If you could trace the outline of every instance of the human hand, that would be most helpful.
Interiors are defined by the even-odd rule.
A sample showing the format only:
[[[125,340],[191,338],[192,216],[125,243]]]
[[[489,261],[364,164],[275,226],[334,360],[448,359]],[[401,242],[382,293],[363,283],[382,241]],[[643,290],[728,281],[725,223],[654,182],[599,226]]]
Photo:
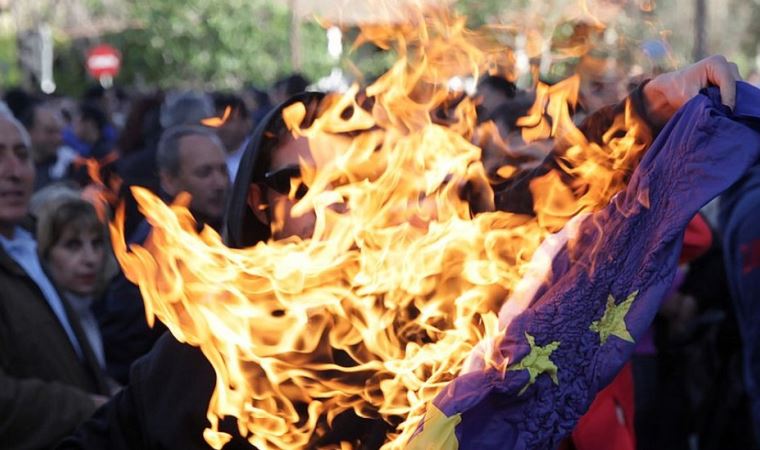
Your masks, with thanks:
[[[657,127],[663,126],[682,105],[698,94],[701,89],[710,86],[718,86],[720,90],[722,103],[732,109],[735,105],[736,95],[736,82],[742,79],[737,66],[719,54],[704,59],[694,64],[676,71],[659,75],[646,84],[643,90],[647,114]]]

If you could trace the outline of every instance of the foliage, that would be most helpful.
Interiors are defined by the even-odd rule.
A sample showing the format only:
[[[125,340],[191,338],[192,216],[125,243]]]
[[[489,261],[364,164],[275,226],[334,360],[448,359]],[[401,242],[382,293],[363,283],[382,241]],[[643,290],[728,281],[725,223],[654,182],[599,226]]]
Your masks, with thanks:
[[[110,36],[113,43],[123,49],[125,71],[124,78],[128,81],[141,79],[148,83],[166,86],[201,85],[219,87],[237,87],[246,82],[264,85],[292,71],[290,45],[291,14],[283,5],[266,0],[233,0],[209,2],[205,0],[136,0],[132,8],[133,19],[142,27],[126,31],[117,36]],[[325,75],[331,66],[326,54],[326,38],[322,29],[315,23],[301,24],[303,72],[312,78]]]
[[[16,58],[16,41],[15,36],[8,34],[0,34],[0,88],[14,86],[20,81],[20,72],[19,74]]]
[[[292,17],[285,0],[74,0],[95,20],[111,14],[130,26],[123,31],[106,33],[101,36],[75,40],[60,33],[56,34],[55,79],[61,93],[72,94],[80,93],[89,81],[83,67],[86,49],[100,42],[107,42],[121,50],[123,58],[122,72],[115,82],[122,85],[212,88],[237,88],[250,82],[264,88],[281,76],[292,72]],[[620,13],[611,21],[604,20],[625,42],[618,43],[627,49],[615,56],[628,65],[636,64],[647,70],[647,62],[641,63],[641,44],[652,39],[664,40],[672,51],[668,59],[669,67],[690,63],[693,43],[693,1],[673,2],[641,1],[603,3],[621,5]],[[455,9],[467,16],[471,28],[489,24],[513,25],[493,32],[498,40],[514,47],[517,35],[530,28],[546,39],[556,39],[562,32],[567,13],[579,13],[575,0],[570,2],[559,0],[451,0]],[[760,28],[755,25],[760,18],[760,0],[710,0],[708,23],[708,52],[725,54],[739,63],[745,74],[759,63]],[[344,57],[336,63],[327,55],[325,31],[316,23],[308,20],[298,24],[298,46],[302,71],[311,81],[327,75],[337,63],[350,78],[362,74],[369,80],[382,73],[393,59],[393,55],[368,45],[350,51],[351,44],[357,35],[357,29],[344,29]],[[18,83],[21,77],[16,63],[15,36],[0,33],[0,87]],[[31,17],[54,19],[55,8],[30,7]],[[547,75],[563,76],[569,61],[559,63]],[[592,5],[602,0],[586,0],[593,15],[599,11]],[[656,5],[651,12],[645,11],[644,4]],[[731,30],[732,38],[725,39],[726,30]],[[40,4],[52,4],[53,0],[40,0]]]

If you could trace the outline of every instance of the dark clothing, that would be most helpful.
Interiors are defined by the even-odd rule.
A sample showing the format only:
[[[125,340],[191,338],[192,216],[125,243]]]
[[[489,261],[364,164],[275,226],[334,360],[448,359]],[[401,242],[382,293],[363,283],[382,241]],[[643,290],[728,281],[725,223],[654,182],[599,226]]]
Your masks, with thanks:
[[[210,449],[201,435],[208,424],[205,416],[215,379],[212,367],[197,348],[182,344],[167,333],[158,342],[148,357],[142,358],[132,367],[129,384],[104,406],[71,437],[65,440],[58,448],[63,449],[79,448],[120,450],[133,449],[181,449],[185,450]],[[239,436],[224,449],[252,448]]]
[[[198,348],[180,343],[169,333],[165,333],[148,356],[139,360],[131,369],[130,384],[121,391],[105,406],[97,411],[95,415],[60,445],[58,449],[98,449],[121,450],[156,449],[207,450],[211,448],[203,438],[203,430],[209,426],[205,413],[216,381],[212,367]],[[371,436],[365,440],[364,449],[378,449],[382,444],[386,429],[367,419],[349,418],[344,414],[335,419],[335,428],[341,430],[343,437]],[[220,430],[233,436],[232,440],[224,446],[224,450],[249,449],[255,448],[237,433],[236,422],[232,417],[221,422]]]
[[[61,295],[67,317],[84,354],[84,362],[79,358],[66,332],[47,302],[42,292],[26,272],[0,247],[0,412],[0,448],[31,449],[49,448],[89,417],[96,407],[88,394],[107,394],[108,390],[95,357],[74,313]]]
[[[760,171],[760,165],[752,168],[748,174],[735,185],[721,198],[720,209],[720,223],[723,236],[723,248],[726,273],[743,343],[742,350],[744,381],[749,399],[756,443],[760,448],[760,325],[760,248]]]
[[[74,173],[74,155],[71,150],[67,149],[59,152],[56,158],[43,162],[35,163],[35,177],[34,190],[37,191],[51,184],[58,182],[63,182],[71,179]]]
[[[89,157],[94,159],[101,160],[110,154],[114,149],[114,141],[101,138],[91,146],[90,150]]]
[[[156,158],[156,146],[152,145],[142,150],[120,159],[116,163],[116,171],[122,181],[119,197],[124,202],[125,214],[124,230],[126,236],[130,236],[136,231],[137,227],[144,219],[137,207],[137,203],[130,191],[131,187],[138,186],[144,187],[155,193],[159,194],[161,191]]]
[[[149,352],[167,328],[157,319],[152,329],[147,323],[143,301],[139,288],[128,280],[121,270],[109,285],[104,297],[94,305],[93,310],[98,322],[101,332],[105,354],[107,371],[109,375],[121,384],[126,385],[129,381],[130,365],[139,358]],[[130,244],[143,244],[147,238],[151,229],[147,222],[142,222],[129,240]]]
[[[56,161],[52,160],[47,162],[35,164],[35,178],[34,191],[37,191],[50,184],[55,181],[50,175],[50,171],[51,167],[55,165]]]

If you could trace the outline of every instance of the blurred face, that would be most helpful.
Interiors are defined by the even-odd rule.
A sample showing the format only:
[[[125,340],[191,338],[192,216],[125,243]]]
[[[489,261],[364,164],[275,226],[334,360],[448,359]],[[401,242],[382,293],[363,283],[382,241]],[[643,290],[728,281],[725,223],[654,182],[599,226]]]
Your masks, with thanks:
[[[97,126],[96,123],[90,120],[83,120],[79,115],[74,122],[74,127],[75,133],[79,139],[89,144],[93,144],[97,142],[100,138],[100,131]]]
[[[217,133],[220,139],[229,153],[235,152],[242,144],[251,127],[251,121],[247,118],[241,117],[237,111],[234,111],[225,123],[221,127],[217,128]]]
[[[169,195],[175,196],[181,192],[188,192],[192,197],[190,209],[199,219],[207,221],[217,221],[222,218],[230,182],[225,159],[225,152],[216,142],[207,136],[201,135],[191,135],[180,138],[179,147],[180,166],[177,175],[162,173],[162,185]]]
[[[33,190],[34,178],[34,165],[28,148],[23,140],[19,129],[10,122],[0,117],[0,231],[8,237],[15,226],[22,221],[28,212],[29,200]]]
[[[85,297],[94,294],[100,282],[100,277],[105,261],[105,252],[103,235],[102,231],[93,229],[83,230],[72,225],[64,229],[59,240],[50,248],[47,262],[52,278],[62,289]]]
[[[48,107],[38,107],[35,114],[34,126],[28,130],[31,138],[33,155],[36,162],[48,160],[54,157],[62,142],[62,119],[58,113],[53,109]]]
[[[273,152],[269,173],[270,183],[255,183],[251,185],[248,202],[257,218],[262,222],[270,225],[273,239],[282,239],[292,236],[298,236],[305,239],[312,236],[314,229],[316,217],[313,211],[296,217],[291,214],[292,207],[297,203],[298,199],[290,199],[287,192],[291,184],[298,181],[298,169],[300,160],[309,165],[314,165],[314,161],[307,138],[289,139]],[[268,184],[277,185],[276,189]]]

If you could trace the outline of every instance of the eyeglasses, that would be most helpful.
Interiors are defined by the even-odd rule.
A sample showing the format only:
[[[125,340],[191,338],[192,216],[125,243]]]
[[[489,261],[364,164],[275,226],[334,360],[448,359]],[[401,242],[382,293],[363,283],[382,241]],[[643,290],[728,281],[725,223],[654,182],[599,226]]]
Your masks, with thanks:
[[[292,165],[291,166],[287,166],[274,171],[267,172],[264,176],[263,182],[271,189],[283,195],[289,195],[291,191],[291,187],[294,179],[298,186],[295,193],[295,199],[300,199],[304,197],[308,191],[308,187],[300,181],[301,179],[301,170],[299,165]]]

